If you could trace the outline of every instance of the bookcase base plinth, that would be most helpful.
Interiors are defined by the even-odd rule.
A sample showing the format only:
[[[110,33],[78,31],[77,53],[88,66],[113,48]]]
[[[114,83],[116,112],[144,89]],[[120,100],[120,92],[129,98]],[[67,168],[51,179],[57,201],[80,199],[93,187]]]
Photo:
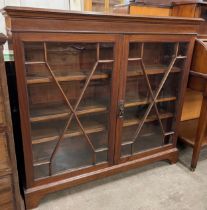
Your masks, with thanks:
[[[38,186],[31,188],[26,189],[25,192],[25,201],[27,209],[29,209],[36,208],[39,204],[41,199],[47,195],[47,194],[62,190],[82,184],[95,180],[103,178],[123,172],[132,169],[143,166],[147,164],[153,163],[158,161],[162,161],[164,160],[169,161],[170,164],[175,164],[178,160],[178,152],[177,148],[173,148],[154,154],[138,159],[116,165],[102,169],[88,173],[79,176],[73,177],[50,183],[43,185]]]

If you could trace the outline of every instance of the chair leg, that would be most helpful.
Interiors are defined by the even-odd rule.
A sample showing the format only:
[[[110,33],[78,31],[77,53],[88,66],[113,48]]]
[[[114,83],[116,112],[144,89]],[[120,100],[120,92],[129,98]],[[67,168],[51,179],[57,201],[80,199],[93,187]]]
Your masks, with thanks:
[[[199,118],[197,130],[195,140],[195,144],[193,150],[193,154],[192,158],[191,167],[192,171],[195,171],[197,164],[200,153],[201,147],[202,149],[202,144],[206,129],[207,125],[207,86],[206,84],[205,90],[203,95],[202,108],[201,106],[200,118]]]
[[[191,164],[191,171],[195,171],[199,157],[201,148],[201,144],[197,145],[195,145],[193,149],[193,152]]]

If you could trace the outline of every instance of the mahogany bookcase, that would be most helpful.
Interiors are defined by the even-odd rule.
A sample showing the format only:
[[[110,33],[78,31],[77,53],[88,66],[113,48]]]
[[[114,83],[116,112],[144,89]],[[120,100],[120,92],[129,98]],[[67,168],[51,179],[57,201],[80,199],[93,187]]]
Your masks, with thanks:
[[[26,182],[25,187],[25,196],[27,208],[37,207],[40,199],[49,193],[108,176],[156,161],[167,160],[172,163],[176,163],[178,156],[176,145],[178,125],[180,119],[184,93],[187,83],[190,65],[197,29],[203,19],[195,19],[164,17],[155,17],[111,15],[92,13],[81,13],[53,10],[11,7],[6,7],[4,11],[8,32],[12,39],[15,60],[24,154]]]

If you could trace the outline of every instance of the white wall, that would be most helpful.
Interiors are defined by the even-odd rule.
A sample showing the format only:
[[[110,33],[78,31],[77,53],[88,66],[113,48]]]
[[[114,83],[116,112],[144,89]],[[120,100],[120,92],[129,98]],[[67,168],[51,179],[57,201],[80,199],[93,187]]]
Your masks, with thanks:
[[[81,11],[83,7],[83,1],[85,0],[0,0],[0,9],[1,9],[6,6],[16,6],[31,7],[44,8],[55,9],[72,10]],[[4,17],[0,13],[0,33],[2,33],[6,34]],[[5,53],[8,53],[8,48],[6,44],[5,47]]]
[[[82,11],[83,9],[83,4],[84,0],[70,0],[70,8],[71,10]]]
[[[81,10],[83,2],[83,0],[0,0],[0,4],[1,8],[3,4],[3,6],[17,6],[34,7],[43,8],[58,9],[62,9],[66,10],[70,9],[72,10],[76,9],[77,10]]]
[[[0,32],[5,33],[5,29],[4,18],[1,13],[0,16]],[[1,9],[5,6],[4,2],[5,4],[4,0],[0,0],[0,9]]]
[[[63,9],[68,10],[69,8],[69,0],[20,0],[20,4],[21,6],[32,7],[44,8],[55,9]]]

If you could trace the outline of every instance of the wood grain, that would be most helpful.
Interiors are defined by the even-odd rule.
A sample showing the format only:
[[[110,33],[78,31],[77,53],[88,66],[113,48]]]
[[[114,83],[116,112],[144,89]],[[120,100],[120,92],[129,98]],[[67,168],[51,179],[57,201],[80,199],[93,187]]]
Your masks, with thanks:
[[[184,105],[183,107],[181,121],[189,120],[194,119],[195,119],[199,118],[200,114],[201,108],[203,97],[202,93],[197,91],[194,91],[188,88],[185,94]]]
[[[10,106],[8,92],[7,82],[6,75],[5,66],[3,58],[3,45],[7,39],[4,35],[0,34],[0,198],[1,196],[0,203],[0,209],[15,209],[19,210],[24,208],[21,198],[19,189],[19,185],[17,169],[16,160],[15,149],[13,135],[12,123],[11,119]]]

